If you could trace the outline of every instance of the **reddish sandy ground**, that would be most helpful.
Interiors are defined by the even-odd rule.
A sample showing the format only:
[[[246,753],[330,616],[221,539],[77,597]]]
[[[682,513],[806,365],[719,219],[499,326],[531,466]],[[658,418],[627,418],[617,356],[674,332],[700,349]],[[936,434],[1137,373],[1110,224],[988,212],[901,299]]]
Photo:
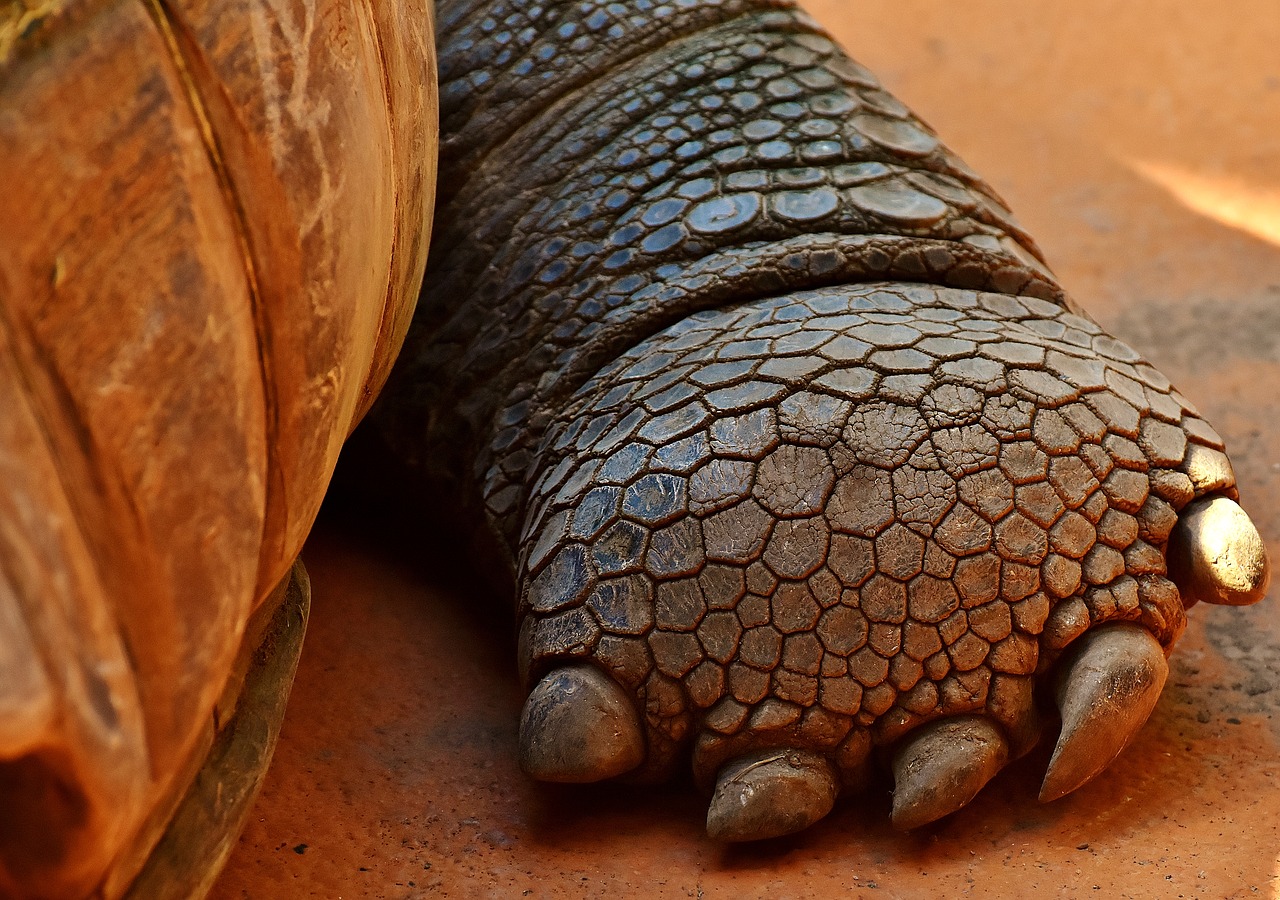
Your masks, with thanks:
[[[243,838],[213,894],[214,898],[371,897],[898,897],[979,896],[1280,897],[1280,623],[1274,599],[1251,609],[1198,608],[1174,659],[1172,679],[1150,724],[1107,774],[1063,801],[1042,807],[1034,800],[1046,748],[1015,764],[968,808],[942,824],[904,837],[886,827],[887,795],[846,803],[809,833],[766,846],[723,849],[703,836],[704,801],[685,783],[662,789],[544,787],[522,778],[513,757],[519,704],[509,623],[484,596],[472,598],[458,560],[331,514],[317,529],[305,555],[315,587],[313,621],[275,764]],[[1228,438],[1247,507],[1280,561],[1280,67],[1280,5],[1271,0],[1224,4],[1178,0],[1145,3],[894,0],[810,0],[807,6],[1009,200],[1075,294],[1100,320],[1159,364]]]

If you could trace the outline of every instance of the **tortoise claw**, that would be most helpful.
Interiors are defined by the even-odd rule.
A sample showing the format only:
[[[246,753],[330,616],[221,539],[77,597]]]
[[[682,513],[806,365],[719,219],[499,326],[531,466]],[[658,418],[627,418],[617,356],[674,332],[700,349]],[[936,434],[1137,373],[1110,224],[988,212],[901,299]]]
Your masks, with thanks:
[[[1085,784],[1105,768],[1120,753],[1151,715],[1169,673],[1162,647],[1146,629],[1127,623],[1114,623],[1087,633],[1077,640],[1074,654],[1065,663],[1058,682],[1057,701],[1062,717],[1061,731],[1038,798],[1043,802],[1057,799]]]
[[[893,753],[892,766],[895,783],[891,820],[895,828],[907,830],[927,824],[962,808],[1002,769],[1009,759],[1009,745],[1004,735],[994,723],[981,716],[974,715],[942,719],[929,723],[907,736]]]
[[[1266,593],[1271,578],[1265,545],[1256,527],[1241,507],[1228,497],[1216,496],[1194,501],[1183,510],[1170,537],[1167,557],[1170,576],[1182,593],[1186,607],[1200,600],[1213,604],[1246,605],[1258,602]]]
[[[645,741],[633,703],[620,686],[600,670],[590,665],[570,665],[553,670],[539,681],[526,701],[521,717],[519,742],[521,767],[532,777],[543,781],[577,783],[594,782],[624,774],[639,765],[645,757]]]
[[[824,757],[808,751],[780,749],[751,755],[728,763],[720,771],[707,816],[707,833],[714,840],[736,842],[774,838],[802,830],[829,814],[838,793],[838,783],[831,765]]]

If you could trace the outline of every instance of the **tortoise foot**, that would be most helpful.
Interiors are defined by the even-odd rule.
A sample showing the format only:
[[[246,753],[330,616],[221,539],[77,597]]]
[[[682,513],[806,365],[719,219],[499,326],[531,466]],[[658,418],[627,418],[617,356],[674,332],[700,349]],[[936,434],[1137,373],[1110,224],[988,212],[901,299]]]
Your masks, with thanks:
[[[521,665],[538,681],[525,712],[521,752],[528,772],[549,780],[662,779],[689,765],[712,797],[707,830],[718,840],[753,840],[805,828],[826,814],[838,791],[865,786],[877,768],[892,768],[895,826],[912,829],[962,808],[1008,762],[1035,746],[1046,718],[1065,721],[1041,796],[1055,799],[1095,776],[1122,750],[1153,710],[1189,604],[1255,602],[1269,583],[1266,555],[1254,526],[1236,503],[1234,477],[1217,435],[1155,369],[1093,323],[1047,301],[920,285],[873,284],[811,291],[699,314],[641,343],[595,376],[551,422],[531,474],[521,565]],[[1036,705],[1041,685],[1060,685],[1057,710]]]

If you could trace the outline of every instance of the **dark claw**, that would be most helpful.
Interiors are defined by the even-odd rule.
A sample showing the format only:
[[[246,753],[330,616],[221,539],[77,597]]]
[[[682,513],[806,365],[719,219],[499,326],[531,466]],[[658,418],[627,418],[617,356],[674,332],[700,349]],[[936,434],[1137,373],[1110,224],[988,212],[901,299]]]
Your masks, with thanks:
[[[1183,510],[1171,535],[1167,554],[1170,578],[1178,585],[1187,607],[1198,601],[1217,604],[1246,605],[1257,602],[1266,594],[1270,579],[1269,564],[1264,542],[1250,518],[1236,502],[1225,497],[1219,496],[1194,501]]]
[[[892,764],[895,786],[891,820],[896,829],[907,830],[927,824],[962,808],[1002,769],[1009,759],[1009,744],[998,727],[986,718],[974,715],[937,720],[908,735],[894,751]]]
[[[1168,675],[1168,666],[1161,646],[1146,629],[1127,623],[1114,623],[1085,634],[1075,643],[1074,654],[1065,661],[1058,680],[1057,698],[1063,725],[1038,798],[1043,802],[1057,799],[1085,784],[1110,764],[1147,720],[1155,706]]]
[[[598,781],[624,774],[639,765],[645,757],[645,742],[633,703],[620,686],[596,667],[585,665],[571,665],[551,671],[535,687],[525,703],[520,724],[520,757],[522,769],[530,776],[543,781],[581,783]]]
[[[803,830],[828,814],[838,793],[838,782],[830,763],[823,757],[807,751],[780,749],[753,755],[728,763],[721,769],[707,815],[707,832],[712,839],[731,842],[767,839]]]

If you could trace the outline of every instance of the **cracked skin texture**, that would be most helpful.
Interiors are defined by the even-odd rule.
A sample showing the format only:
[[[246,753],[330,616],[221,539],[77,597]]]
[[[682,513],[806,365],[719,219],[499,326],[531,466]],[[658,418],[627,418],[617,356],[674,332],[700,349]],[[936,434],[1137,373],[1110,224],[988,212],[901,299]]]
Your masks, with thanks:
[[[861,785],[873,754],[927,721],[978,712],[998,723],[1016,756],[1039,737],[1034,688],[1065,648],[1092,627],[1113,621],[1138,622],[1169,652],[1185,625],[1184,603],[1166,574],[1165,549],[1180,510],[1198,496],[1236,494],[1220,438],[1163,376],[1069,301],[1001,200],[870,75],[789,4],[727,1],[696,4],[441,3],[442,191],[427,288],[401,364],[377,416],[397,453],[437,490],[455,489],[517,585],[521,673],[530,684],[562,664],[585,661],[605,671],[636,700],[648,752],[634,778],[669,778],[688,758],[705,786],[725,762],[771,747],[812,750],[832,761],[847,786]]]

